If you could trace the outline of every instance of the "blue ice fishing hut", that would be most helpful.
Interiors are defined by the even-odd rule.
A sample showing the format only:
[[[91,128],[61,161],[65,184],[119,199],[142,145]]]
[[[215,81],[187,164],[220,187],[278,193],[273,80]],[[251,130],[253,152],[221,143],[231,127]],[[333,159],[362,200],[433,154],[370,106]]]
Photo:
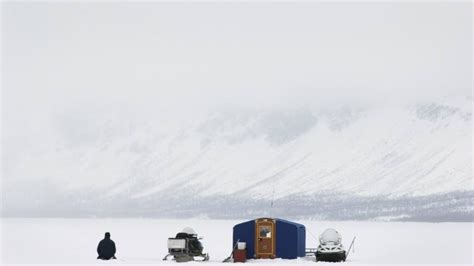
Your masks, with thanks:
[[[237,224],[233,228],[233,246],[235,246],[237,242],[246,242],[247,255],[247,259],[256,258],[273,258],[294,259],[305,256],[305,227],[304,225],[281,219],[267,218],[261,218]]]

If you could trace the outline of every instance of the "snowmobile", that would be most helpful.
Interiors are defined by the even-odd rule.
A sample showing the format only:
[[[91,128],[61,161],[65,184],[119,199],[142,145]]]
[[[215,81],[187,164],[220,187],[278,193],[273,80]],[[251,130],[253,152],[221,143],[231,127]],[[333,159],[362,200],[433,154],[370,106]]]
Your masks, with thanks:
[[[178,232],[174,238],[168,238],[168,244],[167,242],[168,250],[168,254],[162,260],[167,260],[169,256],[173,256],[176,262],[180,262],[195,261],[195,257],[201,257],[202,259],[196,261],[208,261],[210,256],[206,253],[203,253],[203,247],[200,241],[203,238],[198,238],[197,234],[192,228],[186,227],[180,232]]]
[[[337,262],[345,261],[347,257],[344,247],[341,242],[342,238],[341,234],[334,229],[329,228],[322,233],[319,238],[320,243],[316,250],[315,257],[316,255],[316,261]]]

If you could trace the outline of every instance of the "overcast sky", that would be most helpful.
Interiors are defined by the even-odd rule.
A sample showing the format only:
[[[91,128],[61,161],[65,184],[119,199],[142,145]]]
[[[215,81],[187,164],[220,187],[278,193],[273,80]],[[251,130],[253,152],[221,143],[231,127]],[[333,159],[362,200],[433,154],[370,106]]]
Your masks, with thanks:
[[[2,3],[2,117],[4,141],[14,148],[19,149],[9,137],[18,138],[18,142],[29,147],[25,138],[45,139],[53,135],[58,116],[66,120],[76,117],[81,120],[89,120],[105,112],[146,113],[172,120],[180,114],[191,118],[196,114],[230,106],[259,107],[331,106],[337,104],[369,104],[391,102],[427,101],[444,97],[471,95],[472,59],[471,3],[319,3],[315,2],[293,3],[168,3],[164,2],[132,3],[26,3]]]
[[[427,98],[451,95],[466,95],[471,93],[472,28],[470,3],[351,3],[158,3],[84,3],[28,3],[2,3],[3,45],[2,58],[4,82],[2,88],[6,110],[45,108],[85,101],[100,104],[119,102],[176,106],[222,104],[266,104],[323,103],[334,101],[376,101],[389,98],[401,100]]]
[[[51,175],[67,181],[69,175],[83,177],[76,169],[89,169],[81,164],[80,144],[86,142],[95,151],[95,139],[108,134],[130,132],[133,122],[144,121],[166,131],[183,115],[188,119],[199,121],[195,115],[231,107],[240,112],[253,112],[255,108],[317,107],[338,105],[406,104],[411,102],[472,95],[472,3],[324,3],[320,2],[288,3],[167,3],[163,2],[133,3],[99,3],[89,2],[67,3],[1,3],[2,8],[2,181],[10,181],[9,192],[22,198],[31,188],[20,180],[43,178],[52,183]],[[103,160],[108,170],[120,169],[119,163],[107,164],[107,159],[115,163],[115,156],[103,157],[88,158],[94,162]],[[86,177],[107,176],[100,172],[91,171]],[[70,149],[71,157],[64,156],[64,149]],[[49,191],[32,185],[31,190]],[[64,159],[67,163],[55,166]],[[87,158],[87,150],[82,150]]]

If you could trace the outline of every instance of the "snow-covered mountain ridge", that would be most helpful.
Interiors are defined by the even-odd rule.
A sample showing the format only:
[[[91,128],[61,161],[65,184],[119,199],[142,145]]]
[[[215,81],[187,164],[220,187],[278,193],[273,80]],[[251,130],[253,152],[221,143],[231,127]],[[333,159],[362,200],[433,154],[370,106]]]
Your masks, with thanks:
[[[397,199],[473,191],[472,158],[472,99],[445,103],[420,103],[407,106],[396,106],[356,108],[323,108],[311,107],[272,110],[234,109],[173,121],[161,117],[100,114],[90,115],[65,113],[54,117],[51,142],[36,145],[16,160],[7,161],[4,187],[33,181],[49,193],[46,197],[35,189],[25,188],[29,196],[40,208],[49,204],[59,195],[77,203],[97,197],[105,201],[117,199],[142,203],[152,207],[160,197],[189,194],[199,200],[222,198],[268,201],[327,194],[340,196],[377,197]],[[8,191],[5,204],[7,210],[11,200],[22,198],[18,191]]]

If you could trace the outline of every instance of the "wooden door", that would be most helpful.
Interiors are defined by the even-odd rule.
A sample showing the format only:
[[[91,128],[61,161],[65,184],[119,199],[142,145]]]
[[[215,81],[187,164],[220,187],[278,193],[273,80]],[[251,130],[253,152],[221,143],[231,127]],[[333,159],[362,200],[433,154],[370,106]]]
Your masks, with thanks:
[[[273,219],[264,218],[256,220],[256,229],[255,254],[257,258],[275,258],[275,222]]]

